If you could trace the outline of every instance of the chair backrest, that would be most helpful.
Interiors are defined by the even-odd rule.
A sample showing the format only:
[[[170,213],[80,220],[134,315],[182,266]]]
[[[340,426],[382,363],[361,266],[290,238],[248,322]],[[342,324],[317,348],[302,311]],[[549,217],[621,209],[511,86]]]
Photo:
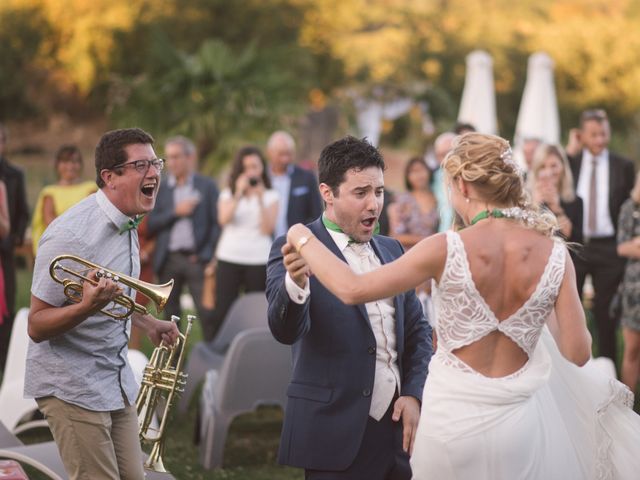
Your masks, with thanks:
[[[18,311],[14,320],[7,356],[6,364],[3,379],[3,383],[8,381],[12,382],[18,379],[24,380],[26,357],[29,343],[28,330],[28,320],[29,308],[23,308]]]
[[[26,359],[29,342],[28,332],[28,308],[19,309],[14,321],[7,356],[7,360],[3,378],[0,388],[0,419],[9,430],[14,430],[19,422],[24,416],[37,410],[37,405],[34,399],[23,398],[25,372],[26,368]]]
[[[13,447],[22,446],[23,444],[4,424],[1,420],[0,422],[0,448],[9,448]]]
[[[220,372],[220,377],[215,392],[215,402],[219,409],[228,413],[242,412],[254,409],[257,405],[265,403],[274,403],[284,407],[286,400],[286,390],[291,374],[290,348],[275,341],[268,328],[255,328],[239,333],[232,342]]]
[[[238,333],[251,328],[268,328],[267,313],[268,303],[264,292],[251,292],[241,296],[234,302],[226,316],[219,332],[213,340],[211,346],[214,351],[221,353],[225,353]]]

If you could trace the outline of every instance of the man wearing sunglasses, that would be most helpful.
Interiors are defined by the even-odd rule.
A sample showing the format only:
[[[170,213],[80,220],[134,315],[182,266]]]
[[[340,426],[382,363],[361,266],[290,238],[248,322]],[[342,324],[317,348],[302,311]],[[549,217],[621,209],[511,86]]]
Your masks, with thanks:
[[[127,345],[132,322],[146,333],[156,346],[163,340],[173,345],[178,334],[175,324],[136,313],[129,318],[115,320],[103,312],[113,306],[112,300],[122,293],[133,297],[133,290],[104,277],[98,278],[95,272],[82,272],[97,281],[96,285],[84,281],[82,296],[76,303],[65,296],[63,287],[50,277],[49,268],[52,259],[61,254],[72,254],[113,271],[138,278],[140,270],[138,237],[136,229],[139,217],[153,209],[164,162],[155,156],[152,137],[140,129],[123,129],[105,133],[96,147],[95,157],[98,191],[68,210],[51,223],[42,236],[35,263],[28,328],[31,339],[27,357],[25,379],[25,396],[35,398],[49,425],[70,479],[113,479],[144,480],[135,404],[138,388],[127,359]],[[75,263],[65,265],[77,271],[83,268]]]

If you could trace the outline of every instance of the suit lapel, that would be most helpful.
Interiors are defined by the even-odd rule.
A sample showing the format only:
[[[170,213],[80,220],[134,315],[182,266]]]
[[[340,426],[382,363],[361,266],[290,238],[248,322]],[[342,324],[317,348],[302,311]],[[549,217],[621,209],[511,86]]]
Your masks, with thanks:
[[[331,252],[344,262],[348,264],[345,258],[322,223],[321,219],[318,219],[308,226],[314,234],[323,244],[329,248]],[[369,328],[371,328],[370,321],[364,304],[359,304],[355,306],[367,322]]]

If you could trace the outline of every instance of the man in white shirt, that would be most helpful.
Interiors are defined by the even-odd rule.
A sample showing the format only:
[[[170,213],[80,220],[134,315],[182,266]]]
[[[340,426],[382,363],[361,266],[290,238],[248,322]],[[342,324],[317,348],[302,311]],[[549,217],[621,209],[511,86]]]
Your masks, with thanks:
[[[292,345],[294,367],[288,396],[279,455],[280,463],[305,468],[305,479],[318,480],[410,480],[411,473],[408,461],[419,416],[419,405],[432,351],[431,332],[414,291],[364,305],[346,306],[311,276],[302,258],[285,245],[285,237],[279,237],[272,247],[267,272],[268,319],[272,333],[279,342]],[[376,234],[377,222],[383,205],[384,185],[383,176],[384,162],[377,149],[364,140],[347,137],[325,147],[319,161],[320,191],[326,206],[324,214],[309,225],[315,236],[357,272],[369,271],[402,255],[402,248],[396,240]]]
[[[584,247],[576,256],[575,266],[579,290],[581,294],[586,275],[591,274],[595,293],[593,311],[597,333],[599,355],[616,360],[616,330],[618,319],[612,318],[609,313],[609,306],[622,278],[625,262],[617,253],[616,236],[619,212],[622,205],[629,197],[635,178],[633,162],[609,151],[610,127],[605,110],[587,110],[580,117],[580,139],[584,147],[577,157],[570,158],[571,169],[576,183],[576,193],[582,198],[584,205],[584,219],[582,227],[585,241]]]

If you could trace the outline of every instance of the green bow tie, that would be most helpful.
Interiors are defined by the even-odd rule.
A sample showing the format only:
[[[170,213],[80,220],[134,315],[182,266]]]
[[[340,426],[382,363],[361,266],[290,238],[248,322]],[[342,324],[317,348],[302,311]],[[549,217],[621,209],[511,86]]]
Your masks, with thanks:
[[[322,217],[322,221],[325,227],[329,230],[340,233],[344,233],[344,231],[335,223],[330,220],[323,213]],[[379,234],[380,228],[379,222],[376,221],[376,224],[374,228],[374,235]],[[354,243],[360,243],[350,237],[349,238],[349,244]]]
[[[119,234],[122,234],[128,231],[133,229],[137,229],[139,225],[142,221],[144,217],[144,215],[136,215],[134,219],[130,219],[121,226],[119,230]]]

